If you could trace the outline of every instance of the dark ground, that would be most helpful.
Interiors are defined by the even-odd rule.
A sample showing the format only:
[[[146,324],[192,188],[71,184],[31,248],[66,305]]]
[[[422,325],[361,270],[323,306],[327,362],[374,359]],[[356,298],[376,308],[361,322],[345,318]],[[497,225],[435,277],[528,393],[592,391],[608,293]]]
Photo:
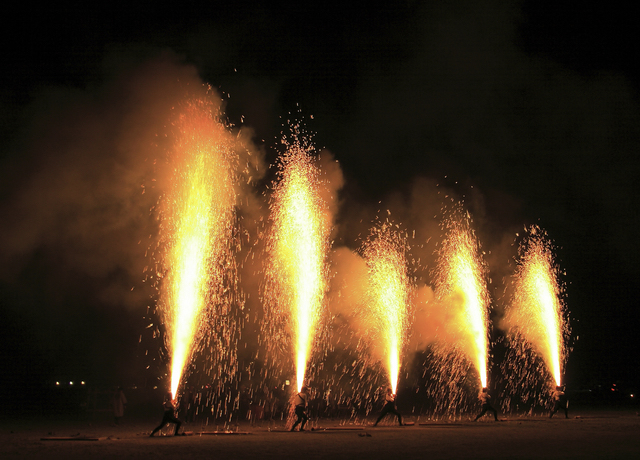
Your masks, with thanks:
[[[248,431],[250,435],[197,435],[202,430],[213,431],[218,427],[186,426],[196,435],[180,437],[148,437],[149,431],[160,421],[152,418],[125,421],[118,427],[105,420],[96,422],[39,420],[0,423],[0,458],[15,458],[173,458],[261,459],[278,458],[318,459],[357,458],[375,459],[450,458],[536,458],[625,459],[640,458],[640,418],[633,409],[614,410],[595,410],[572,414],[570,419],[539,417],[505,417],[501,422],[493,422],[488,416],[476,423],[466,420],[451,422],[435,422],[414,418],[416,425],[403,427],[389,425],[376,427],[367,426],[360,430],[338,430],[322,431],[323,427],[336,427],[341,424],[335,420],[314,422],[315,431],[290,433],[283,431],[283,424],[255,426],[241,425],[233,430]],[[53,441],[40,439],[49,436],[74,436],[100,437],[100,441]],[[348,424],[342,427],[356,427]]]

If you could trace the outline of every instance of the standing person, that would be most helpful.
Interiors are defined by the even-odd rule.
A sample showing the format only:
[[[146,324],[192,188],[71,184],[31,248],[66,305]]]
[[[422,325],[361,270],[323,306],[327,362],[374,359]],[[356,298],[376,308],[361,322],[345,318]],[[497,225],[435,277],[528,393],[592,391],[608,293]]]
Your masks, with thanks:
[[[294,431],[297,425],[301,423],[300,427],[300,431],[304,431],[304,426],[308,420],[308,417],[306,413],[306,409],[308,404],[309,395],[308,397],[308,388],[305,386],[303,386],[300,393],[297,394],[294,399],[295,410],[295,414],[297,417],[297,419],[290,431]]]
[[[556,387],[552,394],[554,401],[554,406],[553,410],[550,415],[550,418],[561,409],[563,409],[565,414],[565,418],[568,418],[568,407],[569,403],[566,395],[561,386],[556,386]]]
[[[396,396],[393,392],[391,387],[388,387],[386,391],[385,400],[385,405],[384,405],[380,415],[374,424],[375,427],[388,413],[394,414],[397,416],[400,427],[403,425],[401,415],[398,411],[395,402]]]
[[[163,404],[164,412],[163,418],[161,423],[154,429],[150,435],[150,437],[153,437],[155,433],[159,431],[168,423],[173,423],[176,425],[174,433],[174,437],[178,435],[178,431],[181,425],[181,421],[175,417],[176,401],[172,400],[172,396],[171,392],[167,392],[165,396]]]
[[[127,400],[123,392],[123,389],[120,385],[116,390],[112,397],[112,406],[114,415],[115,425],[119,425],[119,423],[124,414],[124,410],[127,404]]]
[[[493,412],[495,421],[498,421],[497,412],[495,408],[491,404],[491,397],[488,392],[488,390],[485,386],[479,394],[478,397],[482,404],[482,410],[480,414],[473,420],[476,421],[486,414],[488,411]]]

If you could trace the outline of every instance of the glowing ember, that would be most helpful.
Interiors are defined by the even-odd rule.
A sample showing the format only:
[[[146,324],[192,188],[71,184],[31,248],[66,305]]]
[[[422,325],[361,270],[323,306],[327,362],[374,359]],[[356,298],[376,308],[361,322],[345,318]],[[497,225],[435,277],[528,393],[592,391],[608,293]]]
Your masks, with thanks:
[[[326,258],[329,247],[330,221],[325,204],[319,193],[319,170],[314,166],[312,155],[313,147],[300,143],[296,137],[282,158],[279,173],[279,180],[275,187],[270,204],[272,225],[268,243],[269,261],[267,271],[268,282],[266,292],[267,301],[277,310],[288,326],[294,339],[296,376],[298,392],[302,387],[314,337],[323,306],[323,301],[327,286],[327,265]]]
[[[385,345],[386,360],[385,364],[393,393],[396,394],[403,346],[406,340],[406,334],[409,322],[409,283],[405,258],[406,242],[406,237],[397,232],[393,231],[392,225],[387,222],[372,229],[369,238],[365,241],[363,254],[367,264],[369,275],[370,302],[380,337]]]
[[[452,220],[449,223],[450,228],[441,250],[439,296],[448,300],[455,315],[462,348],[475,366],[479,374],[481,386],[486,388],[487,382],[488,330],[488,314],[489,298],[484,278],[484,267],[480,259],[478,243],[469,225],[470,218],[467,213],[466,219]]]
[[[233,229],[235,196],[233,180],[234,152],[224,143],[228,135],[210,102],[202,100],[188,102],[175,124],[177,131],[177,143],[170,159],[172,169],[171,188],[161,203],[161,236],[165,252],[163,263],[166,272],[162,287],[161,311],[166,329],[166,342],[171,355],[171,392],[175,398],[185,368],[206,324],[202,324],[203,313],[210,304],[216,302],[211,287],[220,281],[223,276],[220,261],[227,248]]]
[[[533,227],[528,241],[520,247],[521,256],[517,272],[515,276],[515,291],[508,321],[527,342],[531,343],[535,351],[542,357],[557,385],[561,385],[561,367],[564,349],[563,344],[563,308],[559,297],[560,292],[557,280],[557,272],[553,262],[553,256],[549,245],[546,241],[538,228]]]

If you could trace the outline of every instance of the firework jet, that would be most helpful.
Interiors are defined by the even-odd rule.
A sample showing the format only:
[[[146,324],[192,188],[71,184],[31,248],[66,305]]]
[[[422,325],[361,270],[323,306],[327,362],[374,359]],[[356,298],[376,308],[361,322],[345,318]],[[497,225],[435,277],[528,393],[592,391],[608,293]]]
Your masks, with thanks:
[[[440,298],[445,300],[452,307],[456,317],[454,326],[460,341],[460,345],[466,352],[467,356],[477,369],[482,387],[487,387],[488,327],[488,315],[489,297],[484,278],[485,269],[480,258],[478,243],[470,227],[469,222],[470,218],[467,213],[466,218],[450,219],[448,234],[443,242],[440,257],[438,294]]]
[[[215,288],[223,278],[221,263],[227,251],[233,234],[235,194],[233,184],[235,155],[226,141],[228,134],[224,125],[219,121],[217,108],[208,100],[193,100],[186,103],[175,124],[177,140],[169,161],[172,171],[171,188],[161,201],[161,237],[165,251],[163,265],[166,272],[162,285],[161,309],[166,331],[166,341],[171,357],[171,393],[175,397],[185,368],[197,343],[204,333],[207,326],[203,320],[206,308],[216,302]]]
[[[553,257],[550,246],[538,228],[534,227],[530,231],[530,237],[520,248],[520,259],[515,277],[513,302],[507,320],[522,338],[531,344],[534,349],[543,359],[557,385],[561,385],[561,366],[563,359],[563,331],[566,326],[563,323],[562,305],[559,296],[560,292],[556,275],[557,271],[553,262]]]
[[[405,342],[409,323],[409,298],[410,290],[405,257],[406,247],[406,237],[393,230],[392,226],[388,221],[373,228],[368,238],[364,244],[363,255],[366,261],[369,277],[370,308],[381,339],[384,343],[386,357],[385,364],[393,393],[396,394],[402,350]]]
[[[275,186],[270,205],[271,225],[267,247],[269,258],[267,271],[266,300],[288,326],[294,341],[296,375],[298,392],[303,385],[307,363],[310,357],[312,344],[321,314],[327,285],[327,256],[331,226],[326,204],[322,199],[320,193],[319,169],[313,164],[313,147],[299,140],[296,136],[281,159],[278,181]]]

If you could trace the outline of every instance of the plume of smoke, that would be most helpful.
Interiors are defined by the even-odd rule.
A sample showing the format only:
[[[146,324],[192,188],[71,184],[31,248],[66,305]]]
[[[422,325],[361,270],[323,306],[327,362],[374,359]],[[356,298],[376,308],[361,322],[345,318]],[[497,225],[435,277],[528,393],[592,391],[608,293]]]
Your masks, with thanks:
[[[158,136],[169,117],[171,108],[181,98],[183,82],[198,82],[194,68],[180,65],[174,55],[163,56],[122,72],[98,87],[81,90],[55,88],[43,89],[30,108],[32,121],[24,133],[25,138],[23,150],[15,153],[23,160],[20,169],[21,181],[14,186],[2,204],[2,214],[14,216],[2,222],[0,233],[2,240],[2,275],[7,279],[15,277],[37,251],[47,254],[57,272],[78,272],[90,279],[107,280],[99,288],[99,298],[107,304],[139,305],[145,295],[131,292],[131,286],[138,286],[145,262],[144,254],[153,224],[148,211],[157,201],[158,192],[151,181],[157,150],[164,140]]]
[[[341,202],[339,194],[344,185],[345,180],[343,174],[340,164],[333,153],[327,149],[323,149],[318,153],[317,166],[321,173],[324,185],[320,190],[320,194],[324,202],[327,203],[328,211],[331,216],[331,220],[335,225],[335,220],[338,213]]]
[[[342,321],[347,321],[355,331],[360,331],[365,324],[361,324],[363,318],[356,314],[356,307],[367,297],[368,271],[365,260],[356,252],[344,247],[338,247],[331,252],[331,269],[333,277],[329,294],[328,310],[333,319],[338,318]]]
[[[103,79],[83,88],[41,88],[25,113],[26,125],[19,134],[4,162],[1,190],[0,213],[12,217],[0,220],[0,279],[17,292],[30,292],[34,285],[40,285],[37,294],[24,298],[22,314],[52,361],[72,366],[95,367],[89,374],[102,375],[114,369],[102,367],[101,362],[121,362],[117,369],[134,378],[146,365],[130,357],[144,325],[145,308],[154,302],[156,269],[151,260],[157,247],[158,223],[151,211],[167,188],[168,172],[163,158],[173,143],[171,122],[181,102],[187,95],[217,98],[220,110],[224,110],[224,101],[204,85],[195,68],[184,64],[173,53],[162,53],[144,61],[116,51],[104,59]],[[261,204],[253,186],[264,175],[263,152],[253,144],[252,131],[244,127],[228,127],[240,161],[237,210],[242,223],[238,245],[255,238],[254,216],[258,215]],[[158,325],[143,332],[144,338],[159,337]],[[115,347],[107,345],[114,337],[125,338]],[[80,340],[78,335],[91,335],[91,341]]]

